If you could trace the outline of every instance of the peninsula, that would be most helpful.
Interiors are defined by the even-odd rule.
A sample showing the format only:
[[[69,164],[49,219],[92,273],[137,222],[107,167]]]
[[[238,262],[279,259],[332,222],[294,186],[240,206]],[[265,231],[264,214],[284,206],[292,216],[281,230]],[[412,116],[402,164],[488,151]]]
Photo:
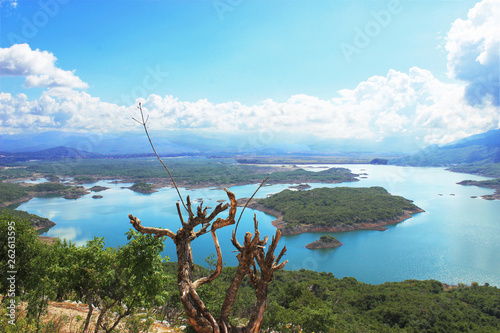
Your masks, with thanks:
[[[29,200],[35,197],[42,197],[48,195],[56,195],[64,197],[66,199],[77,199],[91,192],[84,188],[86,187],[80,186],[67,185],[59,183],[53,183],[49,182],[32,185],[24,183],[12,183],[0,182],[0,207],[6,207],[14,204],[18,204]]]
[[[56,225],[54,222],[46,218],[33,214],[24,211],[16,210],[8,208],[0,208],[0,215],[5,214],[15,217],[20,219],[29,221],[33,228],[38,231],[41,230],[46,230]]]
[[[365,229],[382,231],[387,229],[386,225],[398,223],[410,218],[414,214],[424,211],[405,198],[391,195],[383,187],[357,188],[338,187],[336,188],[319,188],[307,191],[296,191],[286,190],[264,199],[252,199],[248,207],[276,216],[273,225],[281,230],[283,235],[293,235],[308,232],[339,232]],[[244,205],[248,199],[240,199],[239,204]]]
[[[480,196],[484,199],[487,200],[500,200],[500,178],[496,178],[496,179],[485,180],[479,181],[469,180],[465,180],[458,183],[458,184],[463,185],[469,186],[474,185],[474,186],[490,188],[495,190],[494,194]]]

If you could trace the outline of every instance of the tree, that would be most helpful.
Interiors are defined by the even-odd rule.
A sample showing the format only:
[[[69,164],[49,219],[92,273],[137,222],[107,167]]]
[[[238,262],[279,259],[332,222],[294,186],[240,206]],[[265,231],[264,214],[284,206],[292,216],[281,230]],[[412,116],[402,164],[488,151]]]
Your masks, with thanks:
[[[78,247],[76,255],[75,266],[73,270],[76,274],[74,282],[74,288],[80,299],[84,299],[88,305],[88,310],[86,319],[84,324],[83,333],[88,332],[89,327],[94,308],[99,305],[99,296],[100,292],[104,286],[103,285],[111,273],[110,267],[114,261],[113,248],[104,249],[104,239],[96,237],[94,239],[87,242],[86,246]]]
[[[70,278],[74,281],[72,288],[78,293],[80,299],[85,299],[88,306],[87,316],[84,323],[83,332],[88,332],[90,328],[91,317],[96,307],[100,309],[94,329],[95,333],[99,331],[111,332],[115,329],[123,318],[128,317],[136,313],[138,308],[148,308],[153,305],[159,305],[164,304],[166,295],[165,285],[169,280],[162,267],[163,259],[161,255],[163,248],[163,239],[141,234],[131,229],[127,234],[128,243],[118,248],[104,248],[104,239],[96,237],[87,243],[84,247],[68,247],[75,250],[75,256],[74,265],[71,270],[75,274]]]
[[[122,319],[133,314],[140,308],[148,308],[152,305],[158,306],[164,304],[167,294],[165,285],[169,280],[162,267],[163,258],[160,254],[163,250],[163,239],[141,234],[131,230],[127,234],[128,243],[124,246],[111,250],[111,257],[113,261],[109,266],[110,270],[102,280],[98,295],[98,302],[100,306],[100,311],[94,331],[96,333],[102,329],[106,332],[112,332]]]
[[[131,223],[136,230],[144,234],[153,234],[157,237],[167,236],[175,243],[177,251],[177,277],[179,294],[187,317],[190,323],[196,331],[201,333],[210,332],[220,333],[227,332],[259,332],[264,318],[264,312],[267,305],[268,285],[272,281],[274,273],[285,266],[287,261],[280,263],[281,259],[286,251],[286,245],[276,258],[274,254],[281,235],[279,229],[273,238],[266,253],[265,248],[268,241],[268,236],[261,240],[257,220],[254,214],[254,235],[249,232],[245,234],[243,245],[240,244],[236,237],[237,224],[235,220],[237,208],[237,201],[234,194],[229,189],[224,189],[231,204],[219,204],[209,215],[201,202],[194,213],[189,195],[185,204],[170,172],[157,153],[148,132],[141,104],[139,104],[142,121],[135,120],[144,127],[147,136],[154,152],[168,173],[179,195],[181,202],[188,214],[188,220],[184,220],[179,202],[176,204],[181,226],[179,230],[175,233],[167,229],[148,227],[144,227],[139,219],[131,214],[129,216]],[[231,237],[231,241],[237,251],[238,266],[226,293],[221,309],[219,317],[215,318],[201,299],[197,291],[199,287],[215,280],[221,272],[223,263],[221,251],[216,231],[231,225],[236,225]],[[215,270],[209,275],[195,280],[193,272],[194,266],[191,243],[195,239],[204,235],[210,232],[214,243],[217,257]],[[231,311],[236,299],[237,292],[246,276],[248,276],[255,289],[257,299],[248,322],[247,326],[233,326],[230,322]],[[217,216],[229,209],[226,219],[219,217],[214,221]]]

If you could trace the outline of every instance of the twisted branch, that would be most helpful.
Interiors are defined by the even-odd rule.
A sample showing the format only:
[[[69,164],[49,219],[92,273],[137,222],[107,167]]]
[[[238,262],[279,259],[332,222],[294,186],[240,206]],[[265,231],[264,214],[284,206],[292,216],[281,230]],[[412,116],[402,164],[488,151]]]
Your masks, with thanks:
[[[167,236],[174,240],[175,242],[175,236],[177,235],[168,229],[164,229],[151,227],[145,227],[141,225],[141,220],[136,217],[135,217],[131,214],[129,214],[130,223],[133,225],[136,230],[143,234],[154,234],[156,238],[157,237]]]
[[[222,270],[222,263],[223,265],[222,255],[216,231],[221,228],[235,223],[235,218],[237,206],[237,201],[234,194],[226,188],[223,190],[225,190],[230,201],[231,205],[227,219],[218,218],[212,225],[211,232],[215,247],[216,248],[217,258],[216,268],[214,272],[207,277],[203,277],[197,280],[193,284],[193,289],[197,290],[196,289],[202,285],[211,282],[219,276]],[[227,204],[223,206],[218,205],[212,213],[207,220],[209,220],[212,215],[215,217],[218,214],[212,214],[218,209],[227,209]],[[197,234],[204,230],[208,229],[209,223],[208,221]],[[199,212],[201,209],[201,204],[199,208]]]

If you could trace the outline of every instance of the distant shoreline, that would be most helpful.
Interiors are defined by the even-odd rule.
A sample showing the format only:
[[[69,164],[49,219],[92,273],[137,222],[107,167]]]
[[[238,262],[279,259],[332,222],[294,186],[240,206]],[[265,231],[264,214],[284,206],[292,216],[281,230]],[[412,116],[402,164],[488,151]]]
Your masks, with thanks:
[[[482,199],[487,200],[500,200],[500,185],[496,185],[484,184],[479,181],[468,180],[464,180],[464,181],[459,182],[456,184],[467,186],[475,186],[485,188],[493,189],[496,191],[492,194],[484,195],[481,196]]]

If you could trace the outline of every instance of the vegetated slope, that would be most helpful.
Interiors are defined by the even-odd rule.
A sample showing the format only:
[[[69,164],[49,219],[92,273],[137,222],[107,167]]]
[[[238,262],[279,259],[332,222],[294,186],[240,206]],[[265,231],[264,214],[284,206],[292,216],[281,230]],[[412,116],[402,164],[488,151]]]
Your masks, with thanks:
[[[401,158],[390,160],[389,164],[415,166],[452,166],[451,171],[482,174],[492,176],[500,176],[500,129],[499,129],[475,135],[441,146],[433,145],[425,148],[413,154]]]
[[[5,202],[16,201],[21,199],[27,196],[28,194],[27,188],[13,183],[1,183],[0,181],[0,205]]]
[[[303,225],[325,226],[326,227],[378,222],[394,219],[408,211],[415,212],[421,211],[418,207],[403,197],[390,195],[383,187],[358,188],[339,187],[335,188],[319,188],[307,191],[296,191],[286,190],[267,198],[258,201],[260,205],[283,213],[283,221],[287,224],[286,228],[291,228]]]
[[[302,270],[293,272],[279,272],[270,288],[269,302],[265,324],[276,331],[283,332],[286,326],[299,327],[305,332],[471,332],[496,332],[500,326],[500,305],[498,301],[500,290],[496,288],[480,286],[475,283],[473,287],[462,286],[445,292],[442,283],[434,280],[421,281],[411,280],[400,282],[390,282],[378,285],[370,285],[362,283],[351,277],[339,279],[328,273],[320,273]]]
[[[31,226],[32,226],[37,230],[42,229],[49,228],[57,224],[46,218],[38,216],[39,215],[29,213],[25,211],[17,210],[6,208],[0,208],[0,215],[7,214],[18,219],[26,220],[30,222]]]
[[[285,270],[276,272],[274,280],[269,286],[268,304],[262,330],[278,332],[496,332],[500,327],[500,288],[488,286],[481,286],[473,282],[471,287],[462,284],[452,289],[436,280],[409,280],[401,282],[389,282],[377,285],[365,284],[352,277],[337,278],[332,273],[318,272],[302,269],[293,271]],[[218,308],[224,299],[225,291],[234,275],[235,267],[225,267],[216,283],[205,285],[198,291],[208,308]],[[255,302],[255,296],[250,281],[245,280],[239,291],[237,300],[233,308],[235,313],[244,318]],[[165,266],[170,275],[176,275],[176,263],[169,263]],[[182,304],[173,297],[169,305],[182,310]],[[199,276],[206,276],[210,271],[200,267]],[[170,294],[176,294],[176,285],[172,283],[169,287]]]

